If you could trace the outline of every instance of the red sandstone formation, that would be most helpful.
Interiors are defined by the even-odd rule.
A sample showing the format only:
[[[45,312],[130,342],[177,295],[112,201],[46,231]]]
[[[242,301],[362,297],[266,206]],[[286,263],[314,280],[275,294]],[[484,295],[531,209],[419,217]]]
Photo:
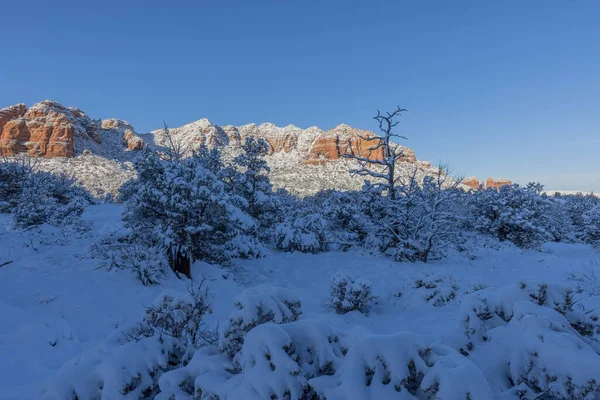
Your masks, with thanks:
[[[462,183],[466,186],[472,189],[478,189],[480,185],[479,181],[477,177],[467,177],[469,178],[465,178]]]
[[[512,181],[508,179],[501,178],[496,180],[490,177],[486,181],[484,186],[484,182],[479,182],[478,177],[470,177],[463,180],[463,185],[467,186],[472,189],[478,189],[481,185],[485,188],[489,188],[498,189],[503,186],[508,185],[512,185]]]
[[[131,126],[123,121],[119,121],[115,124],[123,123],[127,125],[123,127],[118,126],[112,127],[100,125],[99,121],[92,120],[79,109],[70,107],[65,107],[56,102],[46,100],[34,105],[28,110],[24,104],[13,105],[0,110],[0,156],[14,156],[20,153],[25,153],[30,156],[36,156],[48,158],[59,157],[71,157],[75,155],[75,140],[91,140],[99,145],[103,141],[99,129],[119,130],[127,147],[132,150],[137,150],[143,148],[143,140],[136,135]]]
[[[370,150],[376,146],[377,142],[366,139],[375,136],[372,132],[358,129],[345,125],[340,125],[319,135],[313,143],[307,158],[307,164],[315,165],[319,164],[323,165],[332,160],[336,160],[347,155],[352,155],[367,158],[373,160],[382,160],[385,156],[383,147],[375,150]],[[415,162],[416,158],[413,150],[402,147],[404,152],[402,160],[408,162]]]

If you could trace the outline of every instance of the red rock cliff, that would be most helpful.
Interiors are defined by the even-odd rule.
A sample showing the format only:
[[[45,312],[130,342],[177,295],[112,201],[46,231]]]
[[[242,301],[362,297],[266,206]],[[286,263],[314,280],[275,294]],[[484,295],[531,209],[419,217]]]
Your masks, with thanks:
[[[21,153],[25,153],[30,156],[36,156],[48,158],[59,157],[73,157],[75,153],[75,140],[90,140],[100,145],[102,141],[101,129],[119,131],[123,136],[124,145],[131,149],[140,149],[143,145],[143,141],[135,133],[129,124],[123,121],[114,120],[117,124],[127,124],[122,126],[105,126],[98,121],[91,119],[77,108],[65,107],[56,102],[47,100],[34,105],[28,110],[24,104],[13,105],[0,110],[0,156],[13,156]]]

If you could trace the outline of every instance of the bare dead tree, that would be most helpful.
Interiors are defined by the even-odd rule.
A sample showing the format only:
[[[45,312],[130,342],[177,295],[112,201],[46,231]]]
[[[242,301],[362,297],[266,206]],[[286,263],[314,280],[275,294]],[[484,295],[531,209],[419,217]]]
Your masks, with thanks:
[[[189,146],[185,144],[180,140],[175,140],[166,122],[163,122],[164,126],[162,132],[166,139],[166,143],[163,147],[161,154],[161,158],[173,162],[177,162],[181,161],[190,150]]]
[[[363,156],[352,153],[348,153],[344,155],[347,158],[356,160],[359,164],[359,168],[351,170],[352,174],[374,178],[375,182],[370,183],[372,187],[383,189],[388,193],[392,200],[396,198],[396,186],[398,178],[396,168],[396,163],[404,157],[404,152],[402,147],[393,141],[396,139],[407,139],[406,137],[396,134],[393,130],[398,124],[397,118],[407,110],[397,106],[396,110],[390,113],[382,114],[378,109],[377,114],[373,119],[378,120],[380,135],[371,136],[367,137],[359,134],[360,139],[373,144],[368,150],[369,154],[367,156]],[[371,158],[372,153],[381,151],[383,158]]]

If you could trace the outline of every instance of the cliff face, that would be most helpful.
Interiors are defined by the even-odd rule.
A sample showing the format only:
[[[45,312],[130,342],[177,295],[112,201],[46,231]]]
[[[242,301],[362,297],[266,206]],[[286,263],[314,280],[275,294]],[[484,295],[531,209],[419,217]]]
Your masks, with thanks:
[[[0,156],[13,156],[21,153],[25,153],[30,156],[49,158],[62,157],[72,157],[76,155],[76,142],[79,141],[83,144],[90,142],[101,144],[103,140],[102,132],[116,133],[122,136],[123,145],[134,151],[143,147],[143,142],[128,123],[124,121],[114,120],[99,121],[91,119],[83,112],[76,108],[63,106],[56,102],[47,100],[33,105],[29,109],[23,104],[14,105],[0,110]]]

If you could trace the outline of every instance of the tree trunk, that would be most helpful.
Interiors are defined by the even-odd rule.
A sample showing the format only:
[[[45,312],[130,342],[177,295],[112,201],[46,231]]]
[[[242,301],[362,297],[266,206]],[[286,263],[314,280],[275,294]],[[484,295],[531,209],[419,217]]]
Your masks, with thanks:
[[[186,254],[182,253],[180,249],[174,250],[176,249],[171,248],[170,252],[169,263],[171,268],[176,272],[183,274],[189,278],[191,278],[191,261],[190,257]]]

